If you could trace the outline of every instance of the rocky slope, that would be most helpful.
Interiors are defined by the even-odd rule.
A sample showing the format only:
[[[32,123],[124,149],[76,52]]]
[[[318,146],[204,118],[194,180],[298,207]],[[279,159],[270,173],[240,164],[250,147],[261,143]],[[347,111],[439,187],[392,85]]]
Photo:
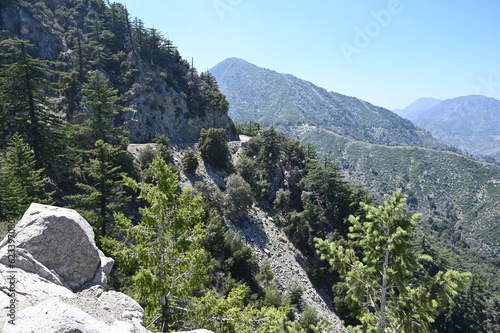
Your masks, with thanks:
[[[313,308],[326,320],[331,324],[335,332],[346,332],[338,317],[334,312],[332,300],[326,291],[315,288],[311,282],[306,272],[308,264],[307,259],[295,247],[281,228],[277,227],[272,218],[255,202],[249,210],[249,221],[241,224],[234,224],[226,219],[226,224],[229,228],[242,236],[245,243],[252,249],[259,267],[269,264],[271,270],[274,276],[274,281],[283,296],[298,286],[304,289],[300,303],[301,309],[309,306]],[[177,144],[172,146],[173,153],[172,161],[180,169],[180,188],[194,188],[195,181],[203,181],[214,187],[224,188],[229,175],[226,171],[214,168],[207,164],[205,164],[199,155],[199,166],[194,175],[187,175],[182,172],[181,159],[188,149],[197,150],[196,144]],[[229,146],[233,164],[236,165],[245,144],[243,140],[230,142]],[[136,157],[140,149],[144,149],[147,145],[132,145],[128,148]]]
[[[54,69],[59,70],[72,80],[65,83],[60,95],[53,99],[60,107],[60,114],[72,119],[79,113],[88,112],[83,106],[81,87],[88,72],[95,70],[102,70],[109,79],[112,87],[118,89],[120,100],[120,111],[115,120],[115,125],[122,125],[128,132],[132,142],[151,142],[156,134],[165,135],[173,141],[196,141],[202,128],[225,128],[229,137],[233,139],[237,138],[233,123],[227,114],[227,106],[217,87],[211,86],[181,57],[173,45],[156,31],[139,26],[133,26],[126,8],[121,4],[114,3],[106,5],[103,1],[72,1],[50,0],[46,1],[3,1],[0,5],[0,30],[5,37],[22,39],[33,45],[28,49],[32,55],[39,58],[54,61]],[[136,36],[141,36],[142,48],[136,45],[139,41]]]
[[[97,248],[91,226],[74,210],[36,204],[32,204],[18,223],[10,226],[9,232],[0,244],[0,303],[7,314],[1,326],[4,332],[44,332],[82,332],[87,333],[150,332],[141,325],[145,313],[137,302],[126,295],[115,291],[105,291],[108,276],[114,263],[113,259],[107,257]]]
[[[470,245],[495,258],[500,252],[500,230],[496,222],[498,218],[498,200],[500,193],[500,168],[494,164],[478,162],[457,153],[457,149],[448,148],[429,135],[412,124],[389,111],[351,97],[329,92],[310,83],[291,76],[258,67],[239,59],[227,59],[211,70],[218,80],[222,91],[226,94],[230,103],[230,114],[237,122],[260,121],[265,125],[274,125],[291,137],[295,138],[304,143],[311,143],[321,155],[327,157],[341,167],[341,172],[349,182],[364,185],[378,196],[402,188],[409,197],[410,208],[425,215],[422,221],[443,225],[452,234],[463,231]],[[422,104],[429,105],[428,101]]]

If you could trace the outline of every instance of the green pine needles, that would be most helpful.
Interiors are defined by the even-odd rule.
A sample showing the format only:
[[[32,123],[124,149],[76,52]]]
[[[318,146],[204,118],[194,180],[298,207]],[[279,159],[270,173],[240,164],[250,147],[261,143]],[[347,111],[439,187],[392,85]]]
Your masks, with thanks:
[[[418,223],[419,214],[412,214],[405,209],[406,196],[399,190],[387,198],[383,206],[375,207],[362,203],[361,207],[365,210],[366,216],[350,216],[349,220],[352,225],[349,229],[350,245],[346,246],[345,243],[316,239],[316,246],[322,259],[327,260],[333,269],[337,271],[345,281],[348,288],[348,301],[352,306],[360,309],[358,318],[362,325],[350,328],[355,332],[430,332],[429,327],[438,313],[438,309],[452,303],[452,297],[464,288],[471,273],[461,273],[451,270],[438,272],[432,276],[424,272],[422,262],[433,260],[430,256],[416,253],[412,245],[413,233]]]

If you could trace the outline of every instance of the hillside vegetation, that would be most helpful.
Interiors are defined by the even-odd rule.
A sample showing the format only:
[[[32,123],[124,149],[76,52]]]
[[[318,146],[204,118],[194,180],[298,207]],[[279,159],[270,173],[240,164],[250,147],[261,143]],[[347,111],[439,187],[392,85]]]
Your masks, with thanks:
[[[437,148],[445,147],[431,136],[418,128],[409,121],[400,117],[388,110],[355,98],[328,91],[309,82],[300,79],[288,74],[281,74],[271,70],[260,68],[241,59],[231,58],[225,60],[214,67],[209,71],[216,77],[222,91],[230,102],[229,114],[235,122],[255,121],[265,126],[285,127],[304,126],[315,126],[327,129],[345,137],[366,142],[393,145],[406,145]]]
[[[228,114],[228,103],[211,73],[198,73],[181,56],[173,44],[154,29],[146,28],[139,19],[132,20],[124,4],[99,0],[39,1],[10,0],[0,2],[0,229],[4,234],[33,201],[75,208],[91,223],[99,247],[117,262],[107,285],[130,295],[145,309],[145,326],[154,331],[171,332],[204,328],[219,332],[283,332],[306,333],[386,330],[402,326],[406,332],[498,332],[498,263],[485,255],[478,257],[469,244],[495,255],[498,243],[489,243],[463,218],[473,213],[482,218],[491,206],[490,197],[498,192],[495,166],[481,164],[454,153],[434,150],[445,146],[391,112],[359,100],[329,93],[303,82],[301,88],[312,87],[313,94],[297,89],[292,100],[278,95],[273,103],[289,108],[301,99],[317,106],[314,95],[320,95],[331,114],[315,107],[314,125],[304,122],[307,108],[295,113],[296,120],[286,118],[291,109],[283,109],[281,127],[291,135],[317,135],[336,153],[350,158],[338,165],[316,153],[312,145],[298,142],[274,128],[251,123],[234,125]],[[394,172],[387,185],[372,180],[372,190],[349,182],[342,173],[352,167],[374,174]],[[415,189],[427,176],[431,178],[462,177],[463,190],[437,189],[432,194]],[[404,162],[405,158],[424,159],[443,159],[454,174],[441,174],[445,168]],[[401,150],[403,155],[396,165],[417,180],[406,180],[390,167],[392,152]],[[436,221],[421,222],[409,209],[432,206],[426,213]],[[409,197],[392,187],[408,184]],[[473,222],[493,233],[497,230],[477,220]],[[245,142],[238,141],[238,134],[250,135]],[[266,92],[254,91],[256,101]],[[476,243],[456,232],[459,228]],[[472,199],[462,195],[462,190],[470,191]],[[368,166],[380,156],[375,169]],[[296,125],[292,128],[284,127],[286,121]],[[315,127],[326,122],[327,130]],[[479,181],[468,175],[476,171]]]
[[[255,121],[267,125],[273,124],[289,135],[303,142],[312,144],[321,154],[340,166],[343,175],[351,182],[365,186],[376,193],[387,193],[399,187],[409,196],[411,208],[424,214],[426,221],[444,226],[454,233],[462,230],[469,240],[469,245],[496,258],[499,252],[500,230],[497,223],[500,173],[498,165],[478,162],[459,153],[458,149],[446,146],[408,121],[387,110],[357,99],[330,92],[287,74],[281,74],[249,64],[243,60],[231,58],[222,62],[211,70],[218,80],[222,91],[226,94],[230,104],[229,114],[239,122]],[[438,101],[430,100],[431,106]],[[430,105],[427,100],[423,105]]]
[[[500,101],[493,98],[477,95],[472,95],[431,103],[426,103],[420,100],[399,111],[399,114],[412,121],[418,126],[428,131],[434,136],[447,144],[458,148],[470,154],[488,156],[498,160],[500,156]]]

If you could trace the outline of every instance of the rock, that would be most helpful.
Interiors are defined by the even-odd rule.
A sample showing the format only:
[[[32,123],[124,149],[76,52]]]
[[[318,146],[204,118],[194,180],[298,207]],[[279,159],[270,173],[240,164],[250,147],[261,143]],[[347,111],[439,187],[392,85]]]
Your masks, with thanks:
[[[51,271],[46,267],[34,258],[27,250],[21,248],[17,248],[16,253],[15,266],[27,272],[33,273],[57,285],[64,286],[64,282],[61,279],[55,272]],[[7,266],[9,265],[7,247],[3,247],[0,251],[0,263],[1,263]]]
[[[44,333],[50,332],[55,333],[77,332],[82,333],[121,333],[126,332],[135,333],[148,332],[144,327],[135,327],[133,324],[124,322],[116,322],[109,324],[99,320],[77,307],[70,305],[55,297],[46,300],[34,306],[25,309],[16,314],[16,320],[15,325],[8,324],[4,326],[4,333],[17,333],[21,332]]]
[[[16,314],[16,318],[15,325],[5,324],[3,333],[17,333],[22,332],[43,333],[50,332],[55,333],[78,332],[83,333],[120,332],[116,329],[114,330],[109,326],[95,319],[82,310],[71,306],[56,298],[51,298],[34,306],[24,309]]]
[[[34,259],[59,276],[66,286],[74,290],[79,290],[90,283],[106,285],[107,280],[99,270],[103,260],[107,271],[111,270],[113,259],[107,259],[97,247],[94,240],[94,233],[91,226],[74,210],[37,204],[32,204],[15,227],[16,233],[16,246],[18,250],[25,250],[31,254]],[[5,238],[0,244],[0,248],[4,247],[7,241]],[[20,268],[16,260],[16,266]]]
[[[145,312],[137,302],[125,294],[113,291],[104,291],[114,260],[105,256],[96,246],[91,226],[74,210],[36,204],[32,204],[11,233],[0,242],[0,291],[0,306],[7,309],[15,315],[15,326],[8,322],[13,317],[5,316],[2,332],[49,332],[112,333],[124,332],[143,333],[149,332],[142,324]],[[15,252],[11,249],[15,246]]]

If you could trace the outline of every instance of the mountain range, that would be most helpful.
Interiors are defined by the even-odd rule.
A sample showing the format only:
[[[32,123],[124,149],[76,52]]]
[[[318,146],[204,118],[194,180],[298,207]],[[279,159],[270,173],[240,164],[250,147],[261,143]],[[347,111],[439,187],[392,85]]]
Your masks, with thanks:
[[[409,121],[386,109],[371,104],[360,99],[328,91],[311,83],[288,74],[281,74],[271,70],[260,68],[241,59],[231,58],[223,61],[209,71],[217,78],[221,90],[230,102],[229,116],[236,122],[255,121],[265,126],[271,126],[291,128],[307,128],[318,127],[327,129],[347,138],[378,144],[397,145],[407,145],[434,148],[444,148],[444,145],[427,133],[422,131]]]
[[[481,162],[461,154],[459,150],[445,145],[430,134],[407,120],[388,110],[355,98],[328,91],[311,83],[287,74],[283,74],[251,64],[241,59],[231,58],[223,61],[210,70],[217,79],[221,90],[230,102],[229,115],[236,122],[256,121],[265,126],[273,126],[304,143],[311,143],[321,155],[325,156],[337,164],[348,181],[362,185],[376,193],[389,193],[401,187],[409,197],[410,207],[424,215],[423,220],[432,228],[448,228],[451,233],[462,234],[469,244],[496,257],[500,251],[500,231],[497,222],[500,217],[500,168],[496,164]],[[440,102],[436,100],[425,100],[418,102],[414,111]]]
[[[458,148],[470,154],[488,156],[500,160],[500,100],[479,95],[470,95],[442,101],[430,98],[419,99],[402,110],[393,111],[410,120],[418,126],[428,131],[435,137],[447,144]]]

